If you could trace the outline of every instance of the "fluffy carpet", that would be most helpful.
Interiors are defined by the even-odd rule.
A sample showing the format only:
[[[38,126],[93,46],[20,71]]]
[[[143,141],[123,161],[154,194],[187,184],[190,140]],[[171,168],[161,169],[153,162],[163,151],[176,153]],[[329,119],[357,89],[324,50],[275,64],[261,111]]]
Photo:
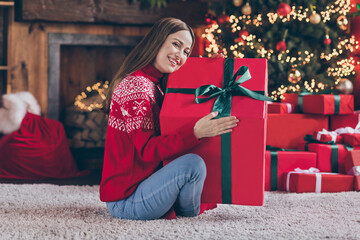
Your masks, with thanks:
[[[208,211],[196,218],[179,218],[175,220],[135,221],[116,219],[108,214],[105,204],[99,201],[98,186],[60,186],[48,184],[0,184],[0,239],[160,239],[360,239],[360,193],[354,192],[316,194],[312,193],[302,194],[275,192],[266,192],[264,206],[258,207],[227,205],[221,205],[216,209]]]

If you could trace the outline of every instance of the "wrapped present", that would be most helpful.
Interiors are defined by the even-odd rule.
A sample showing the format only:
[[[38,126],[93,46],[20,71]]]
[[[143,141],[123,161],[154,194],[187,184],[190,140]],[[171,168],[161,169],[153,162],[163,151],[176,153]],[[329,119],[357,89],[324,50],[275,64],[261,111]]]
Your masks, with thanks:
[[[346,133],[341,135],[343,138],[343,143],[349,145],[353,147],[360,147],[360,133]]]
[[[315,139],[311,135],[306,135],[303,141],[299,143],[299,150],[303,150],[317,153],[317,168],[322,172],[342,173],[345,174],[344,163],[344,159],[347,153],[353,149],[352,147],[341,144],[335,144],[331,141],[332,142],[321,142]]]
[[[329,131],[325,129],[324,129],[321,131],[314,132],[313,137],[315,139],[321,142],[332,142],[337,144],[342,143],[343,138],[342,137],[341,135],[334,131]]]
[[[330,125],[329,129],[333,131],[337,129],[342,128],[348,127],[355,128],[356,126],[360,121],[360,111],[354,111],[354,112],[349,114],[343,115],[331,115],[330,118]]]
[[[321,115],[299,114],[268,114],[267,131],[267,137],[266,144],[269,145],[287,149],[297,149],[299,142],[303,140],[304,136],[308,134],[312,134],[316,131],[319,131],[325,128],[326,130],[328,127],[328,117]]]
[[[205,181],[201,199],[203,203],[226,203],[248,205],[262,205],[264,197],[264,166],[267,107],[266,101],[271,100],[264,96],[267,88],[267,59],[223,59],[201,58],[189,58],[182,68],[168,76],[167,90],[160,114],[161,133],[166,135],[173,133],[183,126],[189,126],[193,127],[198,120],[212,111],[218,111],[220,117],[231,115],[236,116],[239,120],[238,125],[229,133],[214,137],[202,139],[200,144],[191,151],[200,155],[205,161],[207,168],[207,177]],[[203,94],[210,97],[206,98],[200,96]],[[240,79],[236,80],[240,74]]]
[[[317,169],[311,169],[307,170],[295,169],[297,170],[288,173],[286,179],[286,190],[289,192],[294,192],[298,193],[311,192],[321,193],[326,192],[333,192],[354,191],[354,177],[349,175],[345,175],[333,173],[322,173]]]
[[[351,150],[346,156],[344,160],[344,166],[346,173],[350,175],[355,176],[354,181],[354,187],[356,191],[359,191],[360,189],[360,150]]]
[[[303,112],[303,96],[306,95],[311,94],[308,92],[303,92],[301,93],[286,93],[282,94],[283,98],[281,100],[282,103],[289,103],[294,104],[294,105],[298,112]]]
[[[354,109],[354,95],[348,95],[342,94],[338,95],[324,94],[309,94],[303,96],[302,111],[305,113],[319,114],[328,115],[349,114],[353,113]]]
[[[268,107],[268,113],[292,113],[296,112],[295,105],[290,103],[277,103],[269,102]]]
[[[293,171],[297,168],[301,168],[305,169],[313,167],[316,167],[316,153],[302,151],[273,148],[267,146],[266,156],[265,161],[265,191],[273,191],[277,190],[281,191],[285,191],[285,174],[288,172]]]

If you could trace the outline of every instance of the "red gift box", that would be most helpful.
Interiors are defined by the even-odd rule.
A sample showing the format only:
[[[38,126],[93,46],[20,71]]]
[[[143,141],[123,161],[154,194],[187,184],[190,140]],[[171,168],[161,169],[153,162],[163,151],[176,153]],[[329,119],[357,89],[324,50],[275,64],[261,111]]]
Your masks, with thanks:
[[[360,189],[360,150],[351,150],[346,156],[344,160],[344,167],[347,174],[354,176],[354,187],[356,191],[359,191]]]
[[[264,195],[264,166],[267,106],[266,101],[261,101],[245,96],[232,96],[232,102],[231,115],[236,116],[239,120],[238,124],[229,135],[231,139],[231,145],[221,145],[223,135],[210,138],[203,138],[201,142],[192,152],[200,155],[205,161],[207,168],[207,175],[204,185],[202,196],[202,203],[227,203],[247,205],[263,205]],[[193,127],[198,120],[211,112],[214,104],[215,98],[200,104],[196,104],[194,94],[172,93],[166,93],[160,116],[161,130],[163,135],[174,133],[181,127],[186,126]],[[224,62],[228,59],[196,58],[189,58],[182,68],[168,76],[167,92],[171,89],[195,89],[204,85],[212,84],[218,87],[223,87]],[[267,59],[234,59],[234,71],[243,66],[247,66],[252,78],[240,85],[253,91],[262,91],[266,94],[267,84]],[[222,146],[228,147],[232,158],[222,159]],[[227,170],[222,168],[223,161],[231,161],[231,168]],[[232,184],[226,184],[225,178]],[[227,201],[223,200],[225,194]]]
[[[354,109],[354,95],[345,95],[343,94],[339,95],[321,94],[319,95],[303,95],[303,103],[302,110],[304,113],[321,114],[325,115],[340,114],[348,114],[353,113]]]
[[[281,102],[286,103],[290,103],[295,105],[296,107],[298,104],[298,102],[299,94],[295,93],[286,93],[282,94],[283,98],[281,100]]]
[[[265,191],[275,190],[284,191],[286,190],[285,183],[285,174],[288,172],[293,171],[297,168],[306,169],[313,167],[316,167],[316,153],[301,151],[266,151],[265,170]]]
[[[269,102],[268,107],[268,113],[292,113],[296,112],[295,105],[290,103],[273,103]]]
[[[297,149],[299,142],[303,140],[304,136],[307,134],[312,134],[316,131],[319,131],[325,128],[326,130],[328,127],[328,117],[321,115],[299,114],[268,114],[267,131],[267,137],[266,144],[269,145],[281,148],[292,149]]]
[[[354,191],[354,177],[349,175],[345,175],[330,173],[307,173],[289,172],[286,178],[287,182],[286,184],[287,188],[287,191],[292,192],[300,193],[309,192],[315,192],[319,193],[322,192],[333,192]]]
[[[334,143],[339,144],[343,142],[343,138],[342,136],[335,133],[330,133],[326,130],[322,129],[324,130],[315,132],[314,131],[313,138],[321,142],[328,142],[332,141]]]
[[[340,144],[334,144],[308,143],[303,141],[299,143],[299,150],[303,150],[317,153],[317,168],[322,172],[326,172],[341,173],[345,174],[344,163],[344,159],[347,153],[348,153],[348,149],[344,145]]]
[[[360,147],[360,134],[358,133],[345,133],[340,135],[343,137],[343,143],[354,147]]]
[[[330,130],[336,130],[336,129],[348,127],[355,128],[356,126],[360,121],[360,111],[356,111],[352,113],[345,115],[331,115],[330,118]]]

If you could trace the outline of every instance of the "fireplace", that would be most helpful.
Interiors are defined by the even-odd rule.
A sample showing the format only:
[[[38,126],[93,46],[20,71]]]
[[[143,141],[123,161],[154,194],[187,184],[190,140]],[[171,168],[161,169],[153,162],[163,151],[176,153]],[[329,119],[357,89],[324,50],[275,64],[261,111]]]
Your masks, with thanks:
[[[135,45],[140,41],[143,37],[83,34],[55,33],[48,33],[48,118],[59,120],[63,120],[63,115],[65,108],[72,104],[76,96],[88,86],[100,81],[110,80],[116,72],[122,61]]]

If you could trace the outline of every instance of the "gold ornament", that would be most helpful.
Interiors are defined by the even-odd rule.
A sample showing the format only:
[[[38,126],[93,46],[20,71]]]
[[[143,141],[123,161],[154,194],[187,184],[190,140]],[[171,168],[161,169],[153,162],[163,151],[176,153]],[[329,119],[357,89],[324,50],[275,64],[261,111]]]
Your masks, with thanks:
[[[252,11],[252,9],[248,2],[242,7],[241,12],[245,15],[251,15]]]
[[[340,80],[336,86],[336,88],[340,93],[345,94],[352,94],[353,92],[353,84],[349,79],[344,78],[340,79]]]
[[[288,72],[288,81],[291,83],[298,83],[301,79],[301,75],[300,71],[294,68],[292,69]]]
[[[243,4],[243,0],[233,0],[233,4],[235,7],[239,7]]]
[[[310,23],[315,24],[319,24],[321,20],[321,19],[320,15],[315,12],[314,12],[310,15],[309,19]]]
[[[341,17],[340,15],[337,19],[337,23],[340,29],[343,30],[347,30],[348,26],[348,22],[349,23],[347,18],[343,15]]]

